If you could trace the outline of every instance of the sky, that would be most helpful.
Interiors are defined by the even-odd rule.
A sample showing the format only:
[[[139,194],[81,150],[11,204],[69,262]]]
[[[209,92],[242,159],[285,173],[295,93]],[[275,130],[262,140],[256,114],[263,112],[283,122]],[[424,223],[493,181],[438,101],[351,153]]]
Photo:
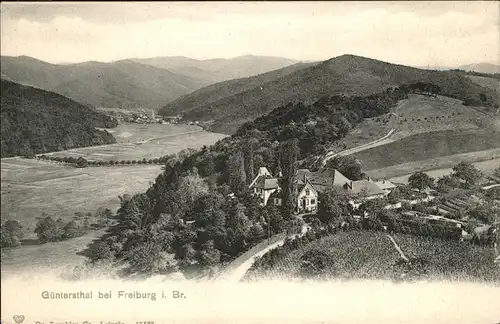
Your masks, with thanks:
[[[396,63],[416,66],[451,67],[482,62],[500,64],[500,2],[494,1],[452,2],[322,2],[308,2],[104,2],[58,3],[50,2],[24,3],[1,2],[1,55],[17,56],[25,55],[53,63],[72,63],[92,60],[106,62],[127,58],[141,58],[163,56],[185,56],[198,59],[227,58],[243,55],[258,55],[277,56],[306,61],[324,60],[344,54],[354,54]]]

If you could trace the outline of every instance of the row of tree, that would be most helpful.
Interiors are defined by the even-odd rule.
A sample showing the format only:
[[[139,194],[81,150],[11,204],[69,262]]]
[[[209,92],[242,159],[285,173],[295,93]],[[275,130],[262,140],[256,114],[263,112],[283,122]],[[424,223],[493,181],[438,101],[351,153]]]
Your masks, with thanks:
[[[172,156],[165,156],[160,158],[136,160],[113,160],[105,161],[107,160],[99,161],[90,161],[82,157],[75,158],[73,157],[63,157],[53,156],[41,155],[37,158],[44,160],[48,160],[57,162],[70,164],[75,166],[81,168],[89,166],[102,166],[125,165],[148,164],[159,164],[164,165]]]

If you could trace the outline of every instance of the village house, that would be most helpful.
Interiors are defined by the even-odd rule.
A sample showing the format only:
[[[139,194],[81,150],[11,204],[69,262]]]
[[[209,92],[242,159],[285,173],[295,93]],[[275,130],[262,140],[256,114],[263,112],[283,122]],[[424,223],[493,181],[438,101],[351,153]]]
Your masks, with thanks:
[[[260,167],[257,175],[249,186],[250,190],[261,199],[261,205],[263,206],[267,205],[269,198],[273,193],[279,189],[278,178],[272,176],[268,169],[264,167]]]
[[[397,187],[395,184],[387,180],[383,180],[375,182],[376,185],[385,192],[385,195],[388,195],[393,189]]]
[[[341,187],[346,183],[351,181],[335,169],[324,169],[316,172],[312,172],[307,169],[299,169],[296,173],[294,180],[297,187],[296,200],[296,212],[303,213],[316,212],[318,208],[318,194],[330,186],[335,185]],[[265,206],[270,202],[277,206],[281,206],[283,201],[282,192],[278,182],[281,172],[277,177],[273,177],[266,167],[261,167],[257,175],[249,187],[254,194],[260,197],[261,201],[261,205]]]
[[[382,198],[385,196],[385,192],[374,182],[366,180],[359,180],[357,181],[350,181],[344,184],[343,188],[347,190],[352,194],[359,195],[362,200],[369,200],[378,198]]]

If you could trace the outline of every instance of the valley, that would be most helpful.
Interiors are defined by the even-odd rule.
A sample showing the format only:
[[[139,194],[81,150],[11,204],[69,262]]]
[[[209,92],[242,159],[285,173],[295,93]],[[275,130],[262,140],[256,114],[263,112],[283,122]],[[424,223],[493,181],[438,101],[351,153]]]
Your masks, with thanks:
[[[37,219],[44,213],[55,219],[60,218],[66,221],[71,220],[76,212],[93,213],[100,207],[109,208],[114,211],[118,208],[120,203],[119,196],[144,192],[162,171],[162,165],[137,165],[77,168],[52,162],[17,157],[1,159],[1,222],[11,219],[19,221],[24,229],[24,239],[35,239],[34,229]],[[227,135],[206,132],[197,126],[184,125],[138,124],[122,124],[110,130],[117,140],[116,144],[88,147],[50,153],[59,156],[70,156],[101,160],[118,159],[141,159],[145,157],[158,157],[175,153],[187,148],[199,148],[205,145],[210,145]],[[59,267],[70,264],[76,259],[83,261],[83,257],[75,256],[75,250],[80,250],[96,236],[95,232],[90,232],[85,236],[67,241],[41,245],[29,245],[9,250],[2,257],[2,270],[11,271],[31,268],[35,263],[38,267],[44,264],[51,267]]]

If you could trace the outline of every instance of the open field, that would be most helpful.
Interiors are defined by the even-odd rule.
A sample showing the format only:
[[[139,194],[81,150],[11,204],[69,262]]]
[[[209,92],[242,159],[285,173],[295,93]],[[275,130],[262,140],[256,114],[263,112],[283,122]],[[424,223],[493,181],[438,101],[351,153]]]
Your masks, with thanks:
[[[333,146],[330,151],[334,153],[344,151],[345,155],[354,154],[348,150],[362,151],[371,147],[365,147],[359,150],[356,148],[378,140],[390,133],[389,137],[373,145],[378,146],[385,145],[412,135],[438,131],[463,130],[491,129],[493,131],[500,131],[500,117],[489,113],[485,114],[483,107],[472,107],[464,106],[460,100],[442,96],[432,97],[414,94],[410,94],[408,99],[402,100],[393,108],[392,112],[375,118],[366,119],[344,138]]]
[[[35,217],[45,213],[53,217],[68,220],[72,218],[75,212],[94,212],[100,207],[115,209],[119,206],[119,195],[143,192],[161,171],[161,166],[155,165],[126,166],[90,168],[76,168],[42,161],[18,158],[2,159],[1,168],[1,217],[2,223],[8,219],[15,219],[21,222],[26,231],[26,235],[32,235],[36,221]]]
[[[452,172],[452,167],[463,161],[474,164],[478,168],[487,173],[491,172],[500,165],[500,148],[488,150],[458,154],[411,162],[395,165],[384,168],[367,171],[367,174],[374,179],[390,179],[399,182],[406,183],[410,175],[417,171],[424,171],[432,177],[439,177]]]
[[[313,249],[318,249],[327,253],[334,262],[326,266],[325,272],[333,279],[395,279],[401,275],[401,270],[394,265],[401,256],[385,233],[377,232],[351,231],[353,232],[343,232],[328,236],[291,251],[279,258],[275,264],[253,269],[247,273],[245,280],[292,279],[299,277],[299,271],[301,263],[301,257]],[[452,280],[459,280],[500,281],[500,268],[492,262],[494,256],[492,248],[473,246],[465,243],[418,237],[409,235],[398,234],[394,237],[407,257],[422,257],[428,260],[426,279],[437,280],[445,279]]]
[[[66,221],[71,219],[76,212],[94,212],[101,207],[116,210],[119,206],[119,195],[144,192],[161,172],[162,165],[132,165],[122,166],[77,168],[47,161],[19,158],[6,158],[1,160],[1,223],[9,219],[16,219],[23,225],[26,239],[35,238],[34,230],[37,217],[44,213],[55,218],[61,218]],[[104,160],[138,160],[151,157],[158,157],[177,152],[188,147],[195,148],[214,143],[225,135],[209,133],[196,126],[183,125],[139,124],[122,124],[110,130],[117,139],[117,144],[83,148],[54,153],[58,156],[82,156],[89,159]],[[5,264],[12,269],[18,267],[29,267],[36,264],[65,264],[74,259],[83,259],[75,255],[76,250],[80,250],[94,237],[95,233],[90,233],[83,237],[65,242],[43,245],[24,246],[10,250],[2,258],[2,269]]]
[[[27,271],[25,270],[35,269],[40,272],[54,271],[59,274],[68,269],[72,269],[76,266],[81,265],[86,261],[85,257],[76,254],[84,249],[86,245],[90,243],[95,239],[103,234],[104,230],[90,232],[83,236],[69,240],[53,243],[48,243],[41,245],[37,245],[23,246],[22,248],[2,249],[1,275],[3,279],[7,276],[18,274],[20,270]]]
[[[368,171],[385,168],[401,164],[470,152],[474,152],[488,150],[495,148],[500,148],[500,132],[493,132],[489,129],[466,130],[458,129],[454,130],[438,131],[418,134],[410,136],[394,142],[379,146],[360,152],[353,154],[354,157],[361,161],[363,170]]]
[[[397,117],[390,113],[374,118],[368,118],[355,128],[333,147],[330,150],[334,152],[338,152],[372,142],[385,136],[392,128],[396,126]]]
[[[500,80],[493,78],[480,76],[468,75],[469,78],[475,83],[479,85],[484,87],[489,88],[498,92],[500,92]]]
[[[489,123],[490,116],[486,116],[479,108],[464,106],[460,100],[443,96],[431,97],[422,95],[410,94],[408,99],[403,101],[395,108],[395,112],[398,116],[398,122],[394,134],[393,139],[400,139],[412,135],[430,132],[463,129],[476,129],[490,126]]]
[[[198,126],[191,125],[145,124],[125,123],[127,124],[121,124],[116,128],[107,130],[117,139],[117,144],[80,148],[46,154],[51,156],[70,157],[83,157],[89,160],[135,160],[155,158],[178,152],[183,149],[190,148],[199,148],[205,145],[210,145],[228,135],[206,132]]]

